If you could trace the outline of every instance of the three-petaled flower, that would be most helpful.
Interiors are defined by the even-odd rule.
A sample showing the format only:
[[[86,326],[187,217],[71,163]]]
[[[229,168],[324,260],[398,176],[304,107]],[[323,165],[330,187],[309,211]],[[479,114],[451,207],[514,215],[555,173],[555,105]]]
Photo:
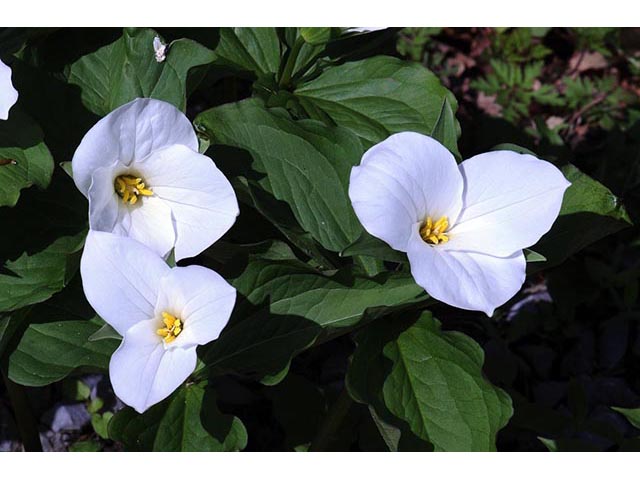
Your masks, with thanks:
[[[145,244],[165,258],[174,246],[176,260],[197,255],[221,237],[233,224],[239,212],[236,196],[228,180],[209,157],[199,154],[197,137],[191,123],[183,113],[167,102],[151,99],[137,99],[111,112],[95,124],[83,138],[73,157],[72,164],[74,181],[79,189],[89,200],[89,223],[91,229],[130,237]]]
[[[407,253],[413,277],[433,298],[463,309],[480,310],[491,316],[495,308],[503,304],[516,294],[524,282],[526,263],[522,249],[534,245],[551,227],[559,213],[564,193],[570,184],[556,167],[531,155],[505,151],[495,151],[474,156],[458,165],[450,152],[433,138],[413,132],[403,132],[391,136],[365,152],[360,165],[351,170],[349,195],[357,217],[370,234],[383,240],[393,248]]]
[[[123,337],[122,343],[110,359],[109,374],[114,391],[119,398],[140,413],[170,395],[194,371],[197,361],[196,347],[216,340],[228,321],[235,303],[236,290],[214,271],[199,266],[169,267],[161,257],[134,239],[120,237],[110,233],[89,231],[81,263],[81,273],[85,295],[95,311]]]
[[[5,64],[0,59],[0,120],[7,120],[9,115],[9,111],[16,102],[18,98],[18,92],[14,87],[11,80],[12,72],[10,67]]]

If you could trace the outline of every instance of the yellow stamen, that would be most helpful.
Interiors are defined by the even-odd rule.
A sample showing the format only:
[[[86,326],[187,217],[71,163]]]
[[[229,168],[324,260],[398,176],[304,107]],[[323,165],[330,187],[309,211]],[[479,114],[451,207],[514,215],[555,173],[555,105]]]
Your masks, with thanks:
[[[153,191],[145,185],[141,178],[130,175],[120,175],[114,179],[114,188],[116,192],[122,199],[123,203],[133,205],[137,203],[139,196],[149,196],[153,195]]]
[[[437,245],[440,243],[445,243],[449,241],[448,235],[446,232],[449,226],[448,219],[445,215],[434,223],[431,217],[429,215],[420,228],[419,232],[423,240],[427,243]]]
[[[165,343],[168,344],[174,341],[179,335],[183,329],[183,324],[182,320],[172,315],[167,312],[162,312],[163,322],[166,328],[161,328],[155,331],[157,334],[162,337]]]

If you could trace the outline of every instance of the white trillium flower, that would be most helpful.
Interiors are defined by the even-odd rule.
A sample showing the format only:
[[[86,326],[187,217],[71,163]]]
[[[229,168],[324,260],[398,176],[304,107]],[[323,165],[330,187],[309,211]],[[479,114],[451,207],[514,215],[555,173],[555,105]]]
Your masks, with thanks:
[[[114,392],[122,401],[141,413],[167,397],[186,380],[196,367],[197,359],[196,348],[217,339],[229,319],[235,303],[236,291],[217,273],[201,266],[169,267],[159,255],[137,241],[103,232],[89,231],[81,262],[81,274],[85,295],[96,312],[124,338],[110,360],[109,373]]]
[[[155,55],[156,62],[161,63],[166,60],[167,46],[158,36],[155,36],[153,40],[153,47]]]
[[[459,308],[482,311],[491,316],[495,308],[503,304],[519,291],[525,279],[526,262],[522,249],[534,245],[551,227],[560,212],[564,191],[571,185],[554,165],[533,156],[507,151],[497,151],[477,155],[457,165],[453,155],[442,145],[430,137],[412,132],[394,134],[364,153],[360,166],[353,167],[350,178],[349,195],[357,216],[364,227],[370,234],[383,240],[396,250],[407,253],[413,277],[433,298]]]
[[[16,102],[18,98],[18,92],[14,87],[11,80],[12,72],[10,67],[5,64],[0,59],[0,120],[7,120],[9,115],[9,111]]]
[[[145,244],[165,258],[174,246],[176,260],[197,255],[221,237],[233,224],[239,212],[236,196],[228,180],[209,157],[198,154],[198,140],[190,122],[182,112],[167,102],[151,99],[137,99],[109,113],[87,132],[76,151],[72,161],[73,177],[78,189],[89,199],[89,218],[90,228],[133,238]]]

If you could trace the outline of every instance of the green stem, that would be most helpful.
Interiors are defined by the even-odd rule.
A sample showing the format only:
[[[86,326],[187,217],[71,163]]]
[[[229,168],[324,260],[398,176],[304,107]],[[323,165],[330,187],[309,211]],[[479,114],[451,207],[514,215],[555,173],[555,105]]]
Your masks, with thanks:
[[[279,86],[284,88],[288,87],[291,81],[291,77],[299,54],[301,49],[305,42],[301,36],[296,39],[291,50],[284,68],[281,78],[279,82]]]
[[[325,451],[352,406],[353,402],[345,387],[329,410],[316,436],[310,446],[309,451],[316,452]]]
[[[30,407],[29,400],[26,394],[24,387],[13,382],[8,378],[6,365],[5,361],[0,368],[2,372],[2,378],[6,387],[13,411],[17,427],[25,450],[29,452],[42,452],[42,447],[35,417]]]

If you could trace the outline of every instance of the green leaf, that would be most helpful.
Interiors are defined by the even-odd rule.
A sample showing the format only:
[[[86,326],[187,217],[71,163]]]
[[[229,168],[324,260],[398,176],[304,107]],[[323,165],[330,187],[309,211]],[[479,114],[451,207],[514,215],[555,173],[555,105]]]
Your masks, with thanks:
[[[99,442],[95,440],[89,439],[91,440],[86,440],[78,441],[69,447],[69,452],[98,452],[102,450],[102,448]]]
[[[10,312],[0,313],[0,359],[2,356],[5,349],[9,344],[10,341],[19,330],[28,317],[29,309],[28,308]]]
[[[558,450],[558,446],[556,441],[552,439],[549,439],[542,437],[539,436],[538,439],[550,452],[557,452]]]
[[[411,276],[399,274],[382,274],[373,278],[343,278],[322,275],[301,262],[287,261],[271,261],[254,259],[240,277],[232,281],[238,292],[247,301],[238,305],[234,313],[234,317],[219,339],[210,346],[203,358],[208,367],[216,373],[236,372],[260,377],[269,376],[267,383],[277,383],[293,356],[312,345],[320,337],[325,338],[339,332],[347,331],[360,323],[365,315],[367,319],[372,319],[405,305],[409,305],[427,298],[422,288],[416,285]]]
[[[338,125],[349,128],[371,145],[379,142],[395,132],[414,131],[430,135],[436,132],[445,146],[457,155],[457,125],[453,113],[457,107],[456,99],[440,82],[437,77],[421,65],[385,56],[377,56],[328,68],[319,76],[296,90],[295,94],[306,109],[320,108]]]
[[[10,274],[0,274],[0,311],[8,311],[44,301],[60,290],[66,285],[77,270],[79,258],[79,251],[83,244],[86,233],[82,232],[74,236],[61,237],[43,250],[32,255],[24,254],[16,260],[7,262],[3,267]]]
[[[237,28],[219,28],[219,41],[214,51],[215,59],[215,65],[226,68],[254,73],[256,76],[278,72],[281,54],[280,43],[276,29],[271,27],[265,28],[235,27]]]
[[[525,258],[527,263],[531,263],[544,262],[548,259],[541,254],[529,249],[524,249]]]
[[[105,115],[120,106],[138,97],[148,97],[167,101],[184,111],[186,106],[187,75],[193,67],[209,64],[215,59],[214,53],[191,39],[180,39],[169,44],[165,62],[157,62],[152,42],[157,35],[154,30],[146,28],[139,29],[127,28],[120,39],[87,55],[83,56],[69,67],[67,76],[69,83],[77,85],[82,89],[82,101],[87,108],[98,115]]]
[[[91,367],[106,370],[111,356],[120,343],[116,340],[110,339],[95,341],[88,340],[102,325],[97,321],[76,320],[29,325],[15,351],[10,355],[9,370],[9,378],[16,383],[27,386],[43,386],[61,380],[78,367]]]
[[[91,417],[91,423],[94,430],[98,436],[104,439],[109,439],[108,432],[108,427],[109,423],[114,416],[113,412],[105,412],[104,414],[100,414],[94,413]]]
[[[456,121],[454,112],[449,97],[444,97],[439,116],[431,132],[430,136],[449,148],[452,153],[459,159],[461,158],[457,147],[457,138],[459,134],[459,126]]]
[[[306,43],[313,45],[322,45],[326,43],[330,40],[332,32],[332,27],[300,27],[300,34]]]
[[[364,230],[360,237],[353,243],[343,250],[340,254],[341,256],[348,257],[359,255],[369,256],[381,259],[386,261],[390,261],[400,263],[407,263],[408,261],[406,253],[400,252],[393,249],[383,241],[371,235]]]
[[[182,387],[167,400],[153,407],[140,416],[129,407],[118,412],[109,423],[109,437],[123,443],[128,450],[141,451],[237,451],[246,448],[247,432],[241,421],[236,417],[219,412],[215,399],[211,390],[198,385],[191,385]]]
[[[102,327],[89,337],[89,341],[97,341],[101,340],[108,339],[122,340],[122,336],[110,325],[106,323]]]
[[[482,375],[483,351],[473,340],[459,332],[442,332],[438,321],[425,311],[419,319],[403,329],[400,324],[391,325],[380,322],[368,330],[362,332],[348,375],[349,392],[359,401],[369,403],[389,422],[389,414],[393,415],[396,423],[424,441],[429,441],[438,451],[494,451],[497,432],[505,426],[512,414],[511,400],[506,393],[487,382]],[[401,441],[405,435],[403,430]]]
[[[362,147],[358,139],[347,130],[339,127],[328,127],[317,121],[293,121],[280,110],[268,110],[255,98],[206,110],[195,119],[196,126],[210,137],[213,143],[240,148],[248,151],[252,157],[253,176],[260,175],[259,184],[278,199],[287,202],[300,225],[328,250],[340,251],[352,243],[363,231],[353,211],[347,193],[349,175],[352,167],[360,162]]]
[[[611,407],[612,409],[625,416],[626,419],[636,428],[640,429],[640,408],[630,409],[618,407]]]
[[[307,255],[316,260],[319,264],[328,269],[333,269],[334,265],[329,253],[318,244],[310,234],[301,228],[287,204],[277,200],[268,192],[264,190],[255,182],[249,182],[245,177],[239,177],[233,186],[240,201],[249,205],[255,209],[268,220],[294,245]]]
[[[17,108],[13,108],[8,120],[0,122],[0,206],[13,206],[17,203],[21,189],[35,185],[43,189],[49,185],[53,169],[53,159],[44,141],[44,134],[31,118]]]

